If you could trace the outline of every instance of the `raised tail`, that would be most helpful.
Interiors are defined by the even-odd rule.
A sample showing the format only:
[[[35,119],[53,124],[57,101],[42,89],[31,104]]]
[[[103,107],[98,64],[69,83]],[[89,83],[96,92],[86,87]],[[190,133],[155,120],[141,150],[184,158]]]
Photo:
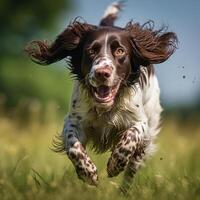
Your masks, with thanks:
[[[125,1],[117,1],[119,2],[114,2],[110,5],[107,8],[104,13],[100,22],[100,26],[113,26],[115,21],[118,17],[119,12],[121,11],[125,4]]]

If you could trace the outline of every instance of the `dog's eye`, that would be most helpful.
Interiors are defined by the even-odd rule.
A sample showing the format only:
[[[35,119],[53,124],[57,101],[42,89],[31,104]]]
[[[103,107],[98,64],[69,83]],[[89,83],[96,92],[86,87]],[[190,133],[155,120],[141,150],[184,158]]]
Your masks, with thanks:
[[[95,50],[94,49],[90,49],[89,48],[88,53],[91,55],[95,54]]]
[[[124,49],[123,49],[121,47],[117,48],[114,52],[114,55],[117,56],[123,56],[125,53]]]

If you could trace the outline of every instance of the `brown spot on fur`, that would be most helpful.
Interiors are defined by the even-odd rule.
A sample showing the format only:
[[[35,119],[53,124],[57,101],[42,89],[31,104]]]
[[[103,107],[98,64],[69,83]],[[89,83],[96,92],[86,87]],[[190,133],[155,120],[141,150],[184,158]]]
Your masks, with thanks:
[[[143,125],[141,125],[143,133],[145,132]]]
[[[77,102],[77,100],[73,100],[72,105],[74,108]]]
[[[84,158],[85,160],[85,157],[83,153],[78,153],[77,156],[78,158],[83,160]]]
[[[77,125],[73,124],[71,124],[69,125],[73,128],[77,128]]]
[[[69,140],[71,138],[73,137],[73,134],[70,134],[67,136]]]
[[[136,137],[135,134],[131,134],[130,137],[131,141],[136,141]]]
[[[70,152],[69,155],[69,156],[72,160],[76,159],[76,154],[74,152]]]
[[[129,138],[125,143],[125,145],[129,144],[131,140]]]

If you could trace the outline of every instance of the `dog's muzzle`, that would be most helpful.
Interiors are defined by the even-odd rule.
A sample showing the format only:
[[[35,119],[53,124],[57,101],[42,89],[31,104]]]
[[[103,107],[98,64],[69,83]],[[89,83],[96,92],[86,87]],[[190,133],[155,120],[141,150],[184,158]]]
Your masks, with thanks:
[[[92,67],[91,72],[89,77],[89,81],[92,91],[93,97],[96,103],[101,106],[109,106],[113,104],[114,103],[114,99],[116,95],[120,85],[120,81],[116,82],[115,79],[115,69],[113,64],[112,61],[108,60],[102,60],[102,61],[97,63],[97,64]]]

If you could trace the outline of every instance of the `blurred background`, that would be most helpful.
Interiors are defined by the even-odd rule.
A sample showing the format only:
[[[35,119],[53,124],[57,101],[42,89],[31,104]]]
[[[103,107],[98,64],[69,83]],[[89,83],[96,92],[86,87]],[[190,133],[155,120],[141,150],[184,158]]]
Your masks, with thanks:
[[[1,20],[0,25],[1,29],[0,34],[0,112],[7,116],[12,117],[16,115],[21,118],[28,120],[29,112],[41,112],[40,116],[46,112],[45,110],[52,109],[60,116],[64,116],[68,109],[69,100],[71,92],[72,81],[69,76],[68,70],[64,61],[59,62],[47,67],[39,66],[33,63],[24,55],[23,50],[24,46],[30,41],[36,39],[46,39],[50,41],[54,40],[57,34],[64,30],[71,20],[78,16],[82,17],[89,23],[98,24],[101,17],[105,9],[113,0],[96,1],[88,0],[60,0],[56,3],[45,0],[28,1],[20,0],[16,1],[12,0],[1,0],[0,5],[0,16]],[[199,48],[200,44],[198,38],[200,34],[200,1],[194,0],[192,3],[186,0],[180,1],[175,1],[143,0],[125,1],[125,6],[116,24],[123,27],[128,21],[132,19],[136,22],[143,23],[150,19],[154,20],[158,28],[164,24],[169,26],[169,31],[173,31],[177,33],[180,42],[179,48],[173,56],[167,62],[155,66],[160,84],[161,90],[161,97],[162,103],[167,113],[177,113],[180,117],[185,118],[195,115],[199,116],[200,106],[200,89]]]
[[[45,199],[51,200],[60,199],[95,199],[121,199],[118,190],[123,174],[113,179],[107,179],[106,164],[111,152],[96,156],[89,148],[87,150],[98,169],[100,179],[98,189],[89,187],[78,180],[71,162],[65,156],[59,156],[50,150],[52,146],[51,142],[56,133],[60,133],[62,129],[64,116],[67,114],[73,83],[68,72],[66,63],[62,61],[45,67],[32,63],[23,52],[25,45],[30,41],[35,39],[53,41],[59,33],[65,29],[71,20],[80,15],[89,23],[97,25],[105,9],[113,0],[59,0],[55,1],[43,0],[28,1],[24,0],[0,0],[0,199],[5,200],[14,199],[18,200]],[[157,28],[164,24],[169,26],[169,30],[177,33],[179,40],[179,48],[167,62],[155,66],[161,89],[161,103],[164,108],[161,133],[158,138],[158,151],[145,167],[137,175],[133,185],[131,197],[148,200],[163,199],[200,199],[200,161],[199,157],[200,145],[200,70],[199,62],[200,54],[200,0],[174,0],[163,1],[157,0],[126,0],[126,5],[116,24],[123,27],[131,19],[142,24],[150,19],[154,20]]]

